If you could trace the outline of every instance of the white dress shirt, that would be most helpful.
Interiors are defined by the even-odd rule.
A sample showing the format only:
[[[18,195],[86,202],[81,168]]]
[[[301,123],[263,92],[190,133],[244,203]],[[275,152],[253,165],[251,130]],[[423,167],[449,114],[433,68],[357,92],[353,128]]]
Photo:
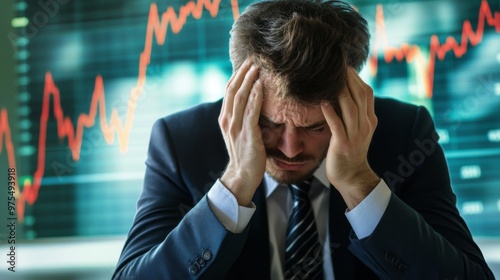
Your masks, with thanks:
[[[288,221],[293,205],[291,193],[286,185],[280,185],[266,173],[264,177],[263,187],[265,188],[270,243],[271,279],[279,280],[283,279],[286,232]],[[314,174],[315,179],[311,186],[310,197],[318,230],[319,241],[323,248],[323,266],[325,279],[334,279],[333,268],[331,258],[328,224],[330,188],[330,184],[326,175],[325,163],[323,163]],[[358,238],[362,239],[370,235],[378,224],[390,200],[391,191],[382,179],[379,184],[360,204],[350,211],[346,211],[346,216]],[[207,195],[210,207],[223,225],[230,231],[234,233],[241,233],[247,226],[255,210],[255,204],[250,207],[239,206],[235,197],[218,179]]]

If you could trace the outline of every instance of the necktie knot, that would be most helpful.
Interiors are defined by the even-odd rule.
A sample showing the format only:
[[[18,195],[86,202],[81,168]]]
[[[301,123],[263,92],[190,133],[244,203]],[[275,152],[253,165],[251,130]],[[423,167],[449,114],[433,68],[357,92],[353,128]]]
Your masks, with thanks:
[[[311,179],[302,181],[302,182],[296,185],[295,184],[291,185],[289,185],[289,187],[291,191],[293,199],[294,202],[298,199],[308,199],[308,195],[311,188],[311,184],[312,178]]]

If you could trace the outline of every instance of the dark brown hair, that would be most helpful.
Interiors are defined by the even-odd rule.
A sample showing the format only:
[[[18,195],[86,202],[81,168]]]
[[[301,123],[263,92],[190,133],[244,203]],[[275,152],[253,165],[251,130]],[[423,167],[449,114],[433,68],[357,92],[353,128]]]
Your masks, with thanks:
[[[338,94],[346,83],[346,71],[348,65],[360,71],[367,58],[369,50],[369,34],[366,20],[348,4],[340,1],[288,0],[272,0],[255,3],[249,6],[233,25],[230,42],[230,56],[235,72],[248,56],[261,68],[261,73],[270,74],[276,84],[277,96],[290,97],[302,103],[314,104],[324,100],[336,101]]]

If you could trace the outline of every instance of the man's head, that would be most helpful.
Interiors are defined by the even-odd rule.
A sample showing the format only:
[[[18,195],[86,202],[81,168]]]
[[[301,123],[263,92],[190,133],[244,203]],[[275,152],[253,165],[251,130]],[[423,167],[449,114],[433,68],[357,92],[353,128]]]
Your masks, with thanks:
[[[366,21],[353,9],[347,4],[339,1],[287,0],[259,2],[248,7],[235,23],[231,31],[230,54],[234,70],[238,70],[246,58],[250,58],[259,68],[259,79],[263,86],[264,95],[259,124],[261,128],[267,156],[266,171],[280,183],[295,183],[312,175],[327,154],[331,133],[319,104],[323,101],[328,101],[335,105],[339,94],[346,85],[347,67],[353,67],[359,71],[367,58],[369,47],[369,35]]]
[[[348,66],[360,71],[367,58],[369,50],[369,34],[366,20],[348,4],[340,1],[287,0],[277,0],[260,2],[250,5],[234,24],[231,31],[230,48],[230,56],[234,70],[238,69],[246,58],[251,58],[260,68],[260,76],[269,76],[275,84],[276,92],[272,93],[282,98],[290,98],[306,104],[317,104],[323,100],[327,100],[334,103],[339,93],[346,83],[346,71]]]

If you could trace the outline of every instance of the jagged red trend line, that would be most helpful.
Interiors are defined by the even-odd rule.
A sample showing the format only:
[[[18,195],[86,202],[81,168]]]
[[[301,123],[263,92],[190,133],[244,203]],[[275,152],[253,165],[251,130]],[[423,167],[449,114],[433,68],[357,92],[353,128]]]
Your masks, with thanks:
[[[122,123],[115,108],[111,112],[110,120],[108,123],[107,116],[103,80],[101,76],[96,77],[94,90],[91,101],[90,109],[88,114],[82,113],[77,119],[76,130],[70,118],[65,116],[60,101],[60,93],[50,73],[45,73],[45,83],[42,104],[42,112],[40,120],[40,132],[38,146],[38,157],[37,168],[33,176],[33,182],[26,180],[23,184],[22,191],[17,194],[17,212],[19,221],[23,221],[26,202],[31,206],[36,202],[45,170],[45,157],[47,125],[50,111],[50,97],[53,96],[53,112],[57,122],[58,138],[68,138],[68,145],[74,160],[79,160],[84,128],[94,127],[97,115],[97,110],[99,106],[99,119],[102,132],[107,143],[114,144],[115,133],[118,137],[119,146],[122,153],[126,151],[135,113],[136,101],[141,94],[146,81],[147,68],[150,61],[154,35],[159,46],[165,43],[169,23],[173,33],[180,33],[189,15],[196,19],[202,18],[204,8],[209,12],[212,17],[217,17],[221,0],[198,0],[197,2],[191,1],[180,7],[178,16],[173,7],[169,7],[162,15],[160,21],[157,5],[152,3],[149,11],[144,49],[140,55],[137,83],[135,87],[131,89],[129,103],[124,124]],[[15,166],[14,148],[12,144],[6,109],[3,109],[0,121],[0,145],[4,133],[6,137],[6,144],[9,157],[9,166]],[[233,16],[235,20],[239,15],[238,0],[231,0]]]
[[[14,148],[12,141],[11,132],[8,119],[8,112],[5,108],[0,111],[0,153],[2,152],[3,146],[3,135],[5,135],[5,144],[7,152],[8,159],[9,165],[14,167],[16,166]]]
[[[398,47],[389,46],[386,31],[382,5],[377,5],[376,16],[376,22],[375,41],[369,61],[370,69],[373,76],[377,75],[379,47],[381,48],[386,63],[390,63],[395,59],[398,61],[405,59],[407,63],[417,62],[424,67],[418,72],[423,73],[426,97],[431,99],[433,89],[435,65],[436,59],[443,60],[448,52],[452,51],[457,58],[462,57],[467,51],[469,41],[471,46],[475,46],[482,42],[486,22],[490,26],[494,26],[497,33],[500,33],[500,11],[493,14],[487,0],[482,0],[479,10],[477,28],[474,32],[470,20],[465,20],[463,24],[460,44],[453,36],[447,37],[445,43],[441,44],[437,35],[432,35],[430,41],[430,50],[427,65],[424,57],[419,46],[415,45],[410,45],[405,43]]]
[[[99,119],[102,132],[107,143],[112,144],[116,133],[121,151],[126,151],[135,112],[135,102],[142,92],[143,87],[146,81],[146,71],[150,61],[154,35],[158,44],[163,45],[166,39],[167,29],[169,23],[174,34],[180,32],[190,14],[196,19],[201,19],[204,7],[214,18],[218,13],[219,5],[221,0],[198,0],[197,3],[190,1],[179,9],[179,16],[171,6],[163,13],[160,21],[156,4],[151,4],[148,19],[144,49],[140,55],[137,83],[130,93],[130,103],[124,124],[120,120],[116,109],[112,110],[109,123],[107,118],[103,80],[101,76],[97,76],[88,114],[83,113],[78,117],[76,130],[69,117],[65,117],[60,101],[60,93],[50,73],[46,73],[40,124],[40,131],[38,147],[38,157],[37,168],[33,177],[33,182],[26,180],[22,183],[22,191],[16,195],[17,199],[17,210],[19,222],[23,220],[25,203],[32,205],[36,202],[45,168],[45,155],[47,124],[49,119],[50,105],[50,97],[53,96],[54,114],[57,122],[58,134],[60,138],[68,137],[68,144],[74,160],[78,160],[83,136],[83,129],[91,127],[95,124],[99,106]],[[467,44],[470,40],[472,46],[479,44],[482,40],[484,32],[485,22],[491,26],[495,26],[496,32],[500,32],[500,12],[495,12],[494,17],[487,1],[483,0],[480,7],[477,30],[474,32],[469,21],[465,21],[463,25],[461,45],[452,37],[448,37],[445,44],[440,45],[437,35],[431,35],[431,52],[428,66],[425,70],[429,79],[427,87],[431,97],[433,83],[435,58],[442,59],[452,49],[457,57],[461,57],[467,50]],[[377,7],[377,19],[376,42],[369,62],[374,76],[377,70],[377,52],[378,40],[383,40],[383,47],[385,62],[390,63],[394,58],[400,62],[405,58],[410,63],[423,57],[418,46],[405,44],[397,48],[388,46],[384,23],[382,5]],[[6,109],[1,109],[0,114],[0,154],[2,151],[4,135],[8,157],[9,165],[16,167],[14,149]],[[235,20],[239,15],[238,0],[231,0],[233,16]]]

